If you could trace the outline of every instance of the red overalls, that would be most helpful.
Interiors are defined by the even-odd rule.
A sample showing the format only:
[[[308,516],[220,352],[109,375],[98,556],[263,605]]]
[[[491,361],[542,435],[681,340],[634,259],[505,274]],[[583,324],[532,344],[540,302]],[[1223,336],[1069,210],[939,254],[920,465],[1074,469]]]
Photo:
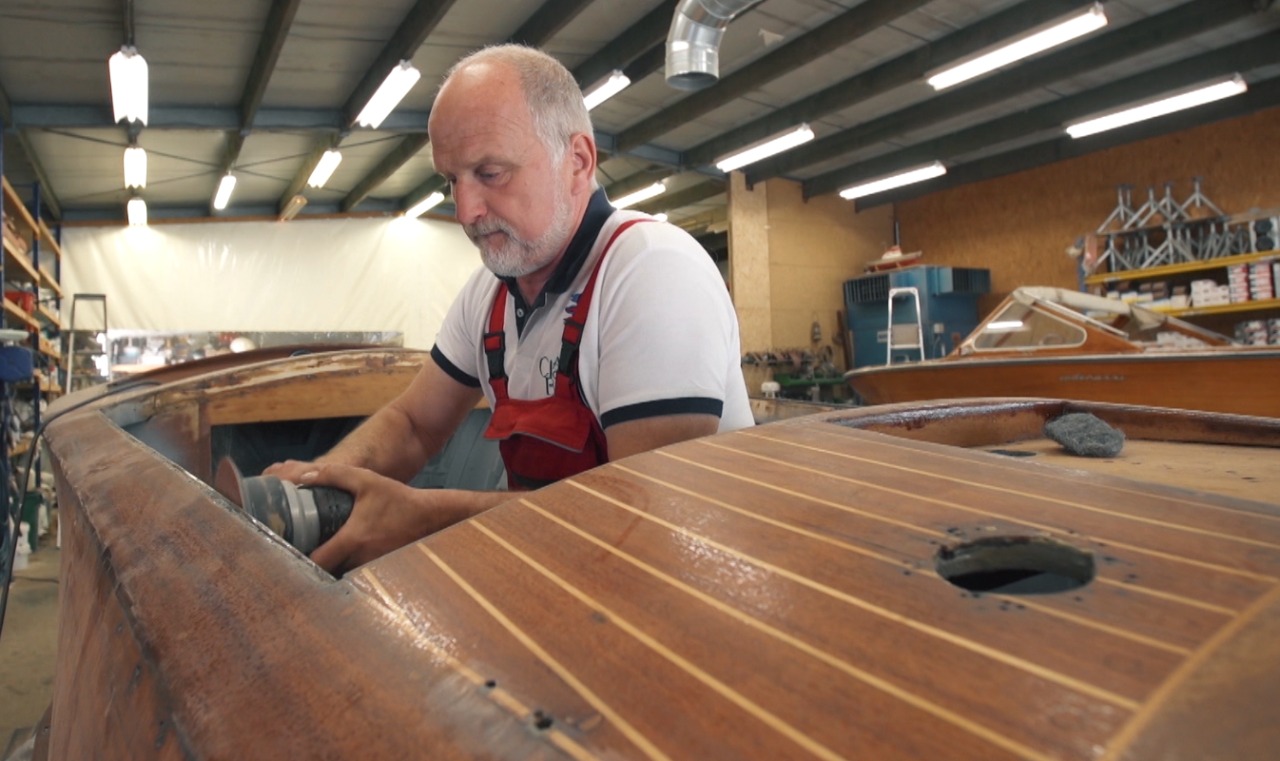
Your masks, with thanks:
[[[535,400],[511,399],[508,394],[508,379],[505,372],[505,316],[508,291],[505,282],[500,285],[491,310],[488,328],[482,339],[495,400],[491,418],[485,433],[486,438],[499,440],[499,447],[508,475],[508,485],[511,490],[534,489],[608,462],[607,443],[602,427],[579,393],[577,365],[578,349],[599,272],[605,257],[619,235],[634,223],[648,220],[630,220],[620,225],[607,242],[570,316],[566,318],[552,396]]]

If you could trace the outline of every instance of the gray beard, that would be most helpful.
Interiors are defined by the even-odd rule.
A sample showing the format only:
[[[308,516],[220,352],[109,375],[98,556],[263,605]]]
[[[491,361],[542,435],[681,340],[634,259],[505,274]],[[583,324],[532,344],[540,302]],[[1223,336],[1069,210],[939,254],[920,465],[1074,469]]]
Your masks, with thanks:
[[[542,235],[532,240],[526,240],[518,236],[505,221],[497,218],[466,226],[465,231],[478,248],[483,262],[488,269],[498,276],[518,278],[535,272],[551,263],[567,243],[572,233],[572,222],[569,205],[562,195],[557,201],[550,227]],[[506,238],[501,246],[492,246],[479,240],[482,236],[494,232],[502,232]]]

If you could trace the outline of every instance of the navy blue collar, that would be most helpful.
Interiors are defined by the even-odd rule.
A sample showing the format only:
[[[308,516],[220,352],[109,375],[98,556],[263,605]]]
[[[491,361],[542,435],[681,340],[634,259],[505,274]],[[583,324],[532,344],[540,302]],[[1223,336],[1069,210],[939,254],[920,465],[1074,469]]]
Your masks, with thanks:
[[[568,245],[564,255],[532,305],[525,303],[515,278],[509,277],[500,277],[507,285],[516,309],[518,327],[522,326],[532,310],[545,305],[548,293],[564,293],[572,284],[583,267],[604,224],[615,210],[610,203],[603,188],[599,188],[592,194],[580,225]]]

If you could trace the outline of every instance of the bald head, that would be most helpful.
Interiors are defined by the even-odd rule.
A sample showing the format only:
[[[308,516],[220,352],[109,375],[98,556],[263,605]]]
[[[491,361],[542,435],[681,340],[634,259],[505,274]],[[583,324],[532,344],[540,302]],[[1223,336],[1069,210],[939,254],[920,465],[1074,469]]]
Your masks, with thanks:
[[[449,73],[434,103],[428,125],[435,168],[450,182],[458,221],[479,249],[487,266],[498,275],[516,277],[528,300],[533,300],[561,257],[581,221],[595,189],[596,148],[580,90],[565,68],[547,55],[528,48],[506,45],[483,50],[459,62]]]
[[[578,84],[569,71],[554,58],[534,48],[513,44],[504,44],[483,48],[461,59],[448,71],[441,89],[442,96],[454,79],[487,79],[498,82],[515,84],[527,107],[535,133],[556,161],[563,156],[574,134],[583,134],[593,137],[593,127]]]

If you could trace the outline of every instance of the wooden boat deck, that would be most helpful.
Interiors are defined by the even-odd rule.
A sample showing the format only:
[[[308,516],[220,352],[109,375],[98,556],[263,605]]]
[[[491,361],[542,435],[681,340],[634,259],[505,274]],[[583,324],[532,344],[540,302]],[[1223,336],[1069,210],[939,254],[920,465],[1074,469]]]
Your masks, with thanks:
[[[541,711],[562,743],[591,755],[650,757],[1096,758],[1101,747],[1117,754],[1162,728],[1169,698],[1222,646],[1276,612],[1280,571],[1280,514],[1230,498],[1148,494],[1119,479],[1081,480],[1016,463],[992,464],[989,456],[824,423],[772,426],[680,446],[605,467],[523,498],[362,569],[352,581],[394,611],[397,622],[482,691],[489,680],[518,699],[517,716]],[[1097,557],[1097,579],[1073,593],[1029,597],[970,593],[939,578],[932,565],[940,546],[995,534],[1051,536]],[[433,645],[444,631],[468,633]],[[1185,735],[1177,721],[1163,730]]]
[[[1271,758],[1280,741],[1274,715],[1280,691],[1280,505],[992,455],[976,448],[1033,446],[1044,419],[1072,405],[1042,401],[973,403],[824,413],[668,447],[611,464],[526,495],[334,580],[235,511],[209,488],[95,411],[69,416],[49,431],[65,510],[61,666],[53,707],[49,758],[839,758],[1056,759]],[[940,577],[936,560],[963,544],[996,537],[1055,542],[1093,559],[1095,578],[1058,594],[1018,595],[964,589]],[[1132,443],[1153,437],[1271,452],[1280,444],[1280,422],[1086,404],[1125,428]],[[203,407],[229,415],[227,403]]]

